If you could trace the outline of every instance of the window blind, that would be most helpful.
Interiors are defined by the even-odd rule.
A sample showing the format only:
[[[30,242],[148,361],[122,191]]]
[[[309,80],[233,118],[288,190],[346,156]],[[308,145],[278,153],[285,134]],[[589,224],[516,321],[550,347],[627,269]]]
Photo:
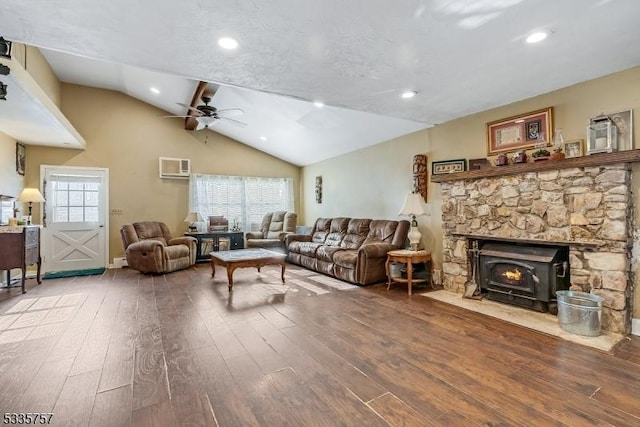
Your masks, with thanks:
[[[243,231],[253,231],[258,230],[263,218],[266,213],[279,210],[292,211],[294,206],[293,193],[293,180],[289,178],[244,177],[198,174],[191,174],[189,185],[190,190],[189,205],[189,212],[199,212],[206,222],[209,216],[215,215],[222,216],[229,220],[230,224],[235,220]]]

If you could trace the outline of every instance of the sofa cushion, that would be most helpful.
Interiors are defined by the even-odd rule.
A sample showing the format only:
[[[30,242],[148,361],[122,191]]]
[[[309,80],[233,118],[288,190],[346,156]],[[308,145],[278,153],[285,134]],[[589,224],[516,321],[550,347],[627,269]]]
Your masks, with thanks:
[[[310,257],[316,257],[316,252],[319,247],[323,246],[322,243],[312,242],[293,242],[290,246],[289,251]]]
[[[324,243],[328,234],[330,231],[331,222],[331,218],[318,218],[315,225],[314,229],[312,233],[312,242],[320,243]]]
[[[357,250],[351,249],[345,249],[335,253],[333,257],[333,262],[338,266],[353,269],[351,268],[355,268],[357,259],[358,258],[358,254]]]
[[[270,224],[266,234],[266,239],[278,239],[283,230],[284,226],[284,218],[287,211],[275,211],[272,215]]]
[[[385,220],[372,220],[370,223],[370,227],[369,232],[365,240],[364,244],[370,243],[381,242],[387,243],[391,244],[393,240],[398,223],[397,221]]]
[[[344,250],[343,248],[337,246],[333,246],[323,245],[318,248],[316,252],[316,258],[322,261],[333,262],[333,258],[335,253],[339,251]]]
[[[349,249],[358,249],[362,244],[365,240],[369,232],[369,225],[371,221],[370,219],[350,219],[347,227],[347,231],[340,245],[341,247]]]
[[[159,222],[147,221],[143,222],[134,223],[133,226],[135,230],[139,240],[153,239],[159,241],[166,246],[167,242],[163,228]]]
[[[189,246],[184,245],[180,244],[178,245],[166,246],[164,249],[164,256],[166,261],[178,258],[184,257],[189,258],[190,254]]]
[[[341,243],[347,231],[348,221],[349,223],[349,218],[334,218],[331,222],[330,231],[326,238],[324,244],[331,246],[339,246]]]
[[[247,247],[279,247],[283,246],[283,242],[279,239],[275,238],[277,239],[247,239]]]

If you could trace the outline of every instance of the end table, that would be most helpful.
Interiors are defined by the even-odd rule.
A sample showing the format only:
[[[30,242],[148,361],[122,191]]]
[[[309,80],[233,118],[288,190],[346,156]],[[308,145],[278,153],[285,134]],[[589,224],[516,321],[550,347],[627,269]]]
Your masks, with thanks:
[[[433,268],[431,254],[430,252],[423,250],[416,251],[410,250],[394,250],[387,253],[387,259],[385,265],[386,274],[388,279],[388,283],[387,290],[389,290],[393,282],[407,283],[408,287],[408,294],[412,296],[412,284],[417,283],[426,282],[428,279],[433,288]],[[413,278],[413,265],[418,263],[429,263],[430,267],[430,274],[429,279],[424,278],[416,279]],[[391,276],[389,266],[391,262],[403,263],[407,265],[407,278]]]

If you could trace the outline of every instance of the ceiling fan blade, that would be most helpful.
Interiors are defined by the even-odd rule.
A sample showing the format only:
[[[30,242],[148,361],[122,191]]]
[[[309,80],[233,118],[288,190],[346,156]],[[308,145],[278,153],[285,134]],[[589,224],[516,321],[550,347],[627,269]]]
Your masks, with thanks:
[[[201,111],[194,107],[192,107],[183,103],[178,103],[180,102],[176,103],[178,105],[194,112],[195,113],[202,114],[202,111]]]
[[[220,117],[221,120],[224,120],[233,123],[234,125],[245,128],[247,125],[248,124],[237,120],[226,117]]]
[[[233,117],[238,116],[244,114],[244,111],[241,109],[221,109],[223,110],[218,110],[217,113],[222,116],[229,117]]]
[[[161,116],[164,118],[187,118],[192,117],[194,116],[177,115],[170,115],[168,116]]]

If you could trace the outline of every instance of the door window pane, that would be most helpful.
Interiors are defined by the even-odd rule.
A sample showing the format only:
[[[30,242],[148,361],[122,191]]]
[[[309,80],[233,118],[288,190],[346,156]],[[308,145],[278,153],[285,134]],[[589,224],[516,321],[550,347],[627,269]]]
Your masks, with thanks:
[[[53,218],[52,222],[99,222],[99,217],[100,189],[101,184],[96,182],[83,182],[81,177],[72,177],[65,179],[59,176],[52,179],[51,186],[52,197],[46,202],[52,205]],[[88,180],[95,181],[95,177],[87,177]]]

